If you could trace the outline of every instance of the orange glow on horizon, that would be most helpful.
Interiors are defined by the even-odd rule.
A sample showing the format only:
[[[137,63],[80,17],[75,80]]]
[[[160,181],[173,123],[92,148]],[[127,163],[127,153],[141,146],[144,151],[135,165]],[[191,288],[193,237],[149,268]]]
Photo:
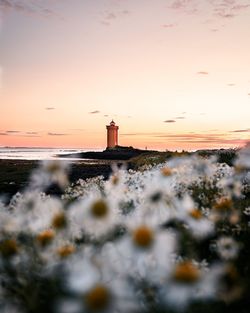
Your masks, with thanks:
[[[130,0],[111,3],[91,1],[62,1],[52,1],[46,8],[57,14],[44,18],[35,3],[35,14],[9,8],[0,13],[1,35],[0,46],[1,52],[0,77],[0,146],[54,147],[85,148],[106,148],[106,126],[113,118],[119,127],[119,145],[162,150],[192,150],[208,148],[232,148],[243,146],[245,142],[250,140],[249,118],[250,114],[250,7],[240,5],[244,0],[239,0],[238,10],[229,2],[225,3],[225,10],[233,11],[232,18],[227,18],[216,1],[184,1],[182,5],[173,5],[174,0],[164,4],[159,0],[151,1],[136,1]]]

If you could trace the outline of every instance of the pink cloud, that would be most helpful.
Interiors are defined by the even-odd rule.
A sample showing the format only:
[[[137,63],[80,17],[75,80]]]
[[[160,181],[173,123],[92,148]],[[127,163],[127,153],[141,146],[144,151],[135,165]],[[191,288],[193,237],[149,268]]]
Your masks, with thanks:
[[[99,110],[95,110],[88,113],[91,114],[97,114],[101,112]]]
[[[61,19],[63,18],[58,15],[58,14],[49,8],[44,6],[43,7],[43,2],[40,0],[35,1],[17,0],[19,1],[13,0],[0,0],[0,11],[5,12],[12,10],[18,11],[29,15],[36,15],[44,17],[58,17]]]
[[[175,123],[177,121],[173,120],[165,120],[164,123]]]
[[[250,4],[238,4],[240,5],[236,5],[231,8],[231,10],[233,10],[237,11],[246,9],[250,7]]]
[[[198,72],[197,73],[197,74],[202,75],[208,75],[210,73],[206,71],[200,71]]]
[[[162,27],[165,28],[172,28],[176,26],[176,24],[171,24],[173,23],[169,24],[163,24]]]
[[[176,134],[172,134],[148,132],[149,133],[125,133],[120,135],[125,137],[129,136],[133,136],[144,137],[151,138],[149,137],[157,138],[161,138],[170,143],[178,144],[178,143],[182,144],[183,143],[198,144],[229,145],[240,146],[244,145],[247,141],[247,140],[240,138],[237,137],[232,139],[228,133],[220,133],[216,134],[212,133],[193,133],[195,132]]]

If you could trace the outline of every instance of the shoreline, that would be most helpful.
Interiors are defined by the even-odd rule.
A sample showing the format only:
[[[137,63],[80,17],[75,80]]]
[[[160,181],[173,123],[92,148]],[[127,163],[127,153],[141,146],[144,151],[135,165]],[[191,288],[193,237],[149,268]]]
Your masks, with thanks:
[[[113,148],[107,148],[106,150],[100,151],[90,151],[78,153],[73,153],[61,155],[57,155],[57,157],[62,158],[68,158],[68,159],[72,158],[76,158],[85,160],[88,159],[95,160],[124,161],[128,161],[133,158],[143,155],[155,153],[161,153],[161,152],[154,150],[144,150],[131,147],[117,146]]]
[[[0,159],[0,197],[9,199],[15,194],[19,191],[23,191],[28,185],[30,175],[34,169],[38,167],[41,161],[29,160],[18,160]],[[110,160],[81,160],[79,161],[75,161],[69,162],[71,163],[69,175],[70,183],[74,182],[81,178],[84,179],[90,178],[102,175],[106,180],[112,171],[111,166],[114,162]],[[50,193],[55,194],[59,193],[55,190],[51,190]],[[122,163],[118,161],[117,163]]]
[[[85,179],[99,176],[103,176],[106,180],[112,171],[111,165],[115,163],[120,164],[126,164],[127,168],[138,169],[142,166],[162,163],[172,157],[179,157],[193,154],[185,152],[181,153],[171,152],[159,152],[155,151],[134,149],[128,148],[124,150],[123,148],[115,150],[105,150],[102,152],[85,152],[80,156],[83,158],[75,160],[75,154],[71,154],[71,158],[64,155],[57,159],[70,163],[70,169],[69,177],[70,183],[77,181],[79,179]],[[30,175],[33,170],[38,167],[42,160],[1,159],[0,160],[0,197],[10,199],[16,192],[24,190],[28,184]],[[196,152],[196,154],[202,157],[207,157],[216,156],[219,163],[225,163],[231,166],[236,156],[237,152],[236,150],[228,149],[229,150],[223,149],[219,150],[201,150]],[[55,194],[59,194],[58,190],[52,189],[47,193]]]

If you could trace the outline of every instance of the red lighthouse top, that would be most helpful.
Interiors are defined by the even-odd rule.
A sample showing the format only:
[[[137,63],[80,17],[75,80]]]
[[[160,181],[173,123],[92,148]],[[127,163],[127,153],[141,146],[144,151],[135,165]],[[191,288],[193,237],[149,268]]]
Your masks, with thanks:
[[[112,120],[109,125],[106,126],[107,129],[112,128],[114,128],[119,129],[119,125],[118,127],[115,122]]]

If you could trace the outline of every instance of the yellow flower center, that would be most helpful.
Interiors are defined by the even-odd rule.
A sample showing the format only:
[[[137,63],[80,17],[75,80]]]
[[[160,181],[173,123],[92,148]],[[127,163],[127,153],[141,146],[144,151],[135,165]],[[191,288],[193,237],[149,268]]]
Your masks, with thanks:
[[[174,279],[179,282],[184,283],[193,283],[197,281],[199,279],[200,275],[200,271],[192,262],[188,261],[185,261],[178,264],[175,269],[174,275]]]
[[[145,226],[140,226],[134,231],[133,236],[133,242],[138,246],[141,248],[148,248],[152,245],[154,238],[154,234],[152,230],[149,227]]]
[[[60,163],[56,161],[50,161],[47,165],[47,171],[51,173],[54,173],[60,170],[61,168]]]
[[[172,175],[172,170],[170,168],[166,167],[165,167],[161,169],[161,172],[163,176],[167,177]]]
[[[62,212],[63,213],[59,213],[54,216],[52,222],[52,226],[57,229],[61,229],[66,227],[67,222],[65,214]]]
[[[229,198],[224,197],[220,199],[215,203],[214,208],[219,211],[226,211],[232,208],[232,200]]]
[[[37,235],[37,240],[42,247],[43,245],[43,247],[49,244],[53,239],[55,235],[54,231],[52,230],[47,230],[43,231]]]
[[[237,280],[239,276],[238,273],[237,269],[236,268],[233,264],[228,264],[226,268],[225,267],[225,272],[226,276],[231,278],[233,280]]]
[[[57,251],[57,253],[61,258],[65,258],[74,253],[75,251],[75,247],[72,245],[67,245],[60,247]]]
[[[88,292],[85,296],[85,302],[87,307],[89,311],[95,311],[93,312],[101,311],[107,309],[110,303],[111,297],[111,295],[108,289],[104,286],[100,284],[98,285],[97,285]]]
[[[15,239],[7,239],[0,243],[0,252],[1,252],[3,256],[8,257],[15,255],[18,251],[18,248],[17,243]]]
[[[195,219],[199,220],[200,219],[202,218],[202,214],[200,210],[196,209],[194,209],[190,211],[189,214],[189,215]]]
[[[111,178],[111,181],[113,185],[117,185],[119,181],[119,177],[117,175],[113,175]]]
[[[97,201],[92,204],[91,211],[92,215],[97,218],[104,218],[108,213],[108,207],[105,201],[101,200],[99,200]]]
[[[246,167],[243,167],[245,166],[238,164],[240,165],[235,165],[234,169],[235,167],[235,170],[236,173],[242,173],[245,169],[246,171]]]

